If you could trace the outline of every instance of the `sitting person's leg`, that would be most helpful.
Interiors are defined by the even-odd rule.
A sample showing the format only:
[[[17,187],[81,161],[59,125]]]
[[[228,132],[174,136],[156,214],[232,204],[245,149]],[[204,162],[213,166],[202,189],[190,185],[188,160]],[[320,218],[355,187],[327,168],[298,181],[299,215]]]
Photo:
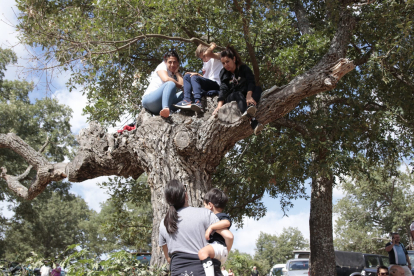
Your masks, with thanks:
[[[162,98],[164,86],[163,84],[162,86],[148,94],[143,96],[142,101],[142,103],[143,107],[150,111],[152,113],[158,115],[162,108]]]
[[[211,80],[203,77],[198,76],[194,76],[191,78],[191,82],[194,96],[194,102],[192,105],[192,109],[197,112],[201,112],[202,108],[201,99],[204,92],[212,90],[219,90],[220,88],[217,82]]]
[[[192,94],[192,89],[193,91],[191,80],[192,78],[190,74],[185,74],[183,80],[183,89],[184,93],[183,94],[183,100],[179,101],[173,105],[177,108],[184,109],[190,109],[192,101],[191,102]]]
[[[225,103],[228,103],[232,101],[236,101],[239,109],[240,110],[242,114],[247,110],[247,105],[245,96],[240,92],[236,91],[236,92],[231,93],[228,95]]]
[[[175,83],[171,81],[169,81],[163,84],[162,103],[162,108],[160,112],[160,115],[165,118],[169,117],[170,113],[170,109],[177,99],[176,92],[177,91]]]

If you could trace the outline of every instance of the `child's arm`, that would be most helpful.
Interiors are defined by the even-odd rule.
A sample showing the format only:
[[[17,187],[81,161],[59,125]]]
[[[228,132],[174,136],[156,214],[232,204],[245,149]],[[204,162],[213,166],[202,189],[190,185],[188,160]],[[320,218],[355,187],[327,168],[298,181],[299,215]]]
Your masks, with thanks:
[[[162,246],[162,247],[164,254],[165,257],[168,263],[172,262],[171,261],[171,260],[168,253],[168,247],[166,244]]]
[[[222,229],[228,229],[231,225],[230,221],[226,219],[224,219],[220,221],[213,224],[208,227],[205,233],[205,237],[207,241],[208,239],[209,241],[211,233],[214,231]]]
[[[227,229],[223,229],[215,231],[222,236],[225,240],[226,245],[229,253],[231,249],[233,244],[234,238],[233,234]]]
[[[214,48],[215,50],[216,45],[213,41],[210,46],[206,51],[204,54],[204,56],[220,60],[221,58],[219,53],[213,53]]]

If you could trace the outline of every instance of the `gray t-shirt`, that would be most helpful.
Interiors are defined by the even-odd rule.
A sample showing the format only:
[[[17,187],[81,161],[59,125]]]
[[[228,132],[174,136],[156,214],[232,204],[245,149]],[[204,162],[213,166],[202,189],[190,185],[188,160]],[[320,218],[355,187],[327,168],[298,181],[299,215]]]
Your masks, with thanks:
[[[167,244],[169,253],[180,252],[192,254],[198,254],[199,250],[208,244],[205,238],[205,230],[212,224],[219,221],[219,220],[215,214],[206,208],[185,207],[178,210],[179,219],[177,224],[178,228],[177,232],[171,235],[167,233],[167,231],[164,225],[164,220],[161,221],[159,235],[159,247]]]

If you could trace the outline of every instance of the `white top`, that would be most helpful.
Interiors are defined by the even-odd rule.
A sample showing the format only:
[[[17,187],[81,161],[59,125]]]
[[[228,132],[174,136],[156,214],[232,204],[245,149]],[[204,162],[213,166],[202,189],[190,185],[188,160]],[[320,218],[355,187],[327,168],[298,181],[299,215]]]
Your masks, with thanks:
[[[414,231],[414,220],[410,226],[410,231]]]
[[[221,270],[222,275],[224,276],[228,276],[228,272],[225,270]]]
[[[161,62],[151,74],[148,79],[149,83],[149,84],[144,94],[144,96],[154,91],[164,84],[164,83],[157,73],[158,71],[162,70],[166,71],[169,77],[173,78],[173,76],[172,72],[167,69],[167,66],[165,62]]]
[[[207,62],[203,62],[203,70],[205,70],[204,77],[213,81],[216,81],[220,86],[220,75],[219,77],[220,72],[223,67],[221,62],[222,61],[212,58]]]
[[[45,266],[42,266],[40,270],[41,276],[49,276],[52,270],[50,267],[43,265]]]

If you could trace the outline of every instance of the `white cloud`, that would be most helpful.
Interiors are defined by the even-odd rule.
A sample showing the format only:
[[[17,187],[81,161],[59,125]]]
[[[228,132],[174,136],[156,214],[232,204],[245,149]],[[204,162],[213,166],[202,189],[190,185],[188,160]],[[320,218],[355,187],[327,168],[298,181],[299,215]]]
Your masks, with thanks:
[[[305,211],[288,217],[283,217],[283,212],[268,212],[266,216],[257,221],[250,218],[244,218],[244,228],[236,230],[231,229],[234,235],[234,243],[233,248],[249,254],[253,256],[255,252],[256,241],[261,231],[268,234],[277,235],[281,234],[284,228],[293,227],[297,227],[302,233],[305,238],[309,240],[309,212]]]
[[[0,201],[0,211],[2,215],[3,216],[7,218],[11,218],[14,214],[14,212],[9,210],[8,209],[8,205],[11,203],[4,201]]]
[[[79,91],[75,91],[69,92],[66,90],[59,90],[54,93],[53,97],[54,97],[62,104],[69,106],[73,111],[73,115],[70,121],[72,127],[71,130],[74,134],[78,134],[81,129],[88,127],[86,120],[88,118],[84,115],[82,115],[82,110],[87,104],[87,100],[86,96]]]
[[[93,179],[88,180],[78,183],[72,183],[72,187],[70,191],[75,194],[80,196],[87,202],[89,207],[99,212],[101,209],[100,203],[106,201],[109,197],[105,189],[101,189],[97,184],[99,182],[103,182],[108,181],[108,177],[104,176]]]

